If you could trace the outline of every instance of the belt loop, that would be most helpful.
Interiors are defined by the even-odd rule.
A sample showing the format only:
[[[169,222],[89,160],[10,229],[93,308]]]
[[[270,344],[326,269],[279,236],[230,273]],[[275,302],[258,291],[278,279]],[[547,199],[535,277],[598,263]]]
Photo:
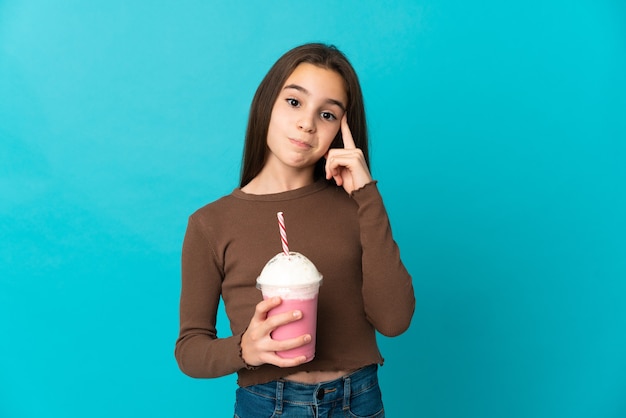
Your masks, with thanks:
[[[277,381],[276,392],[276,402],[275,411],[278,415],[282,414],[283,404],[283,402],[284,382],[280,380]]]
[[[350,409],[351,387],[351,381],[350,376],[346,376],[345,378],[344,376],[344,386],[343,390],[344,394],[343,403],[343,411],[347,411]]]

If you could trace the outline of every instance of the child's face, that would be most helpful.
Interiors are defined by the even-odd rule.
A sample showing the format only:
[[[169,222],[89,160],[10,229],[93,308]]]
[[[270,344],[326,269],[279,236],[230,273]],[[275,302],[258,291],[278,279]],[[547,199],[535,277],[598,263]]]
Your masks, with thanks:
[[[267,143],[269,150],[267,164],[300,169],[312,169],[316,162],[325,155],[340,128],[340,122],[348,103],[344,79],[337,72],[306,63],[298,66],[288,78],[278,96],[272,110],[268,131]]]

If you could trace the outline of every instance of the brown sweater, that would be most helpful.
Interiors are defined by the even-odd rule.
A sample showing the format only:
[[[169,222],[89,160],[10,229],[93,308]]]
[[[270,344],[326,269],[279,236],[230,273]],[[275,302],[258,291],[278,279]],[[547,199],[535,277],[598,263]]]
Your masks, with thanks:
[[[266,382],[300,371],[330,371],[359,368],[371,364],[384,362],[377,347],[375,331],[387,336],[397,336],[408,328],[414,311],[415,301],[411,278],[401,261],[398,247],[393,239],[387,215],[375,181],[349,195],[342,189],[323,180],[296,190],[271,195],[249,195],[237,188],[229,195],[205,206],[190,216],[182,251],[182,287],[180,303],[180,333],[176,344],[175,355],[181,370],[189,376],[211,378],[238,372],[238,385],[245,386]],[[276,214],[283,211],[290,250],[300,252],[309,258],[323,275],[319,298],[316,356],[311,362],[292,368],[280,368],[267,364],[255,368],[247,367],[241,356],[241,338],[262,296],[256,285],[256,279],[267,261],[282,250]],[[216,320],[221,295],[230,323],[231,335],[217,334]]]

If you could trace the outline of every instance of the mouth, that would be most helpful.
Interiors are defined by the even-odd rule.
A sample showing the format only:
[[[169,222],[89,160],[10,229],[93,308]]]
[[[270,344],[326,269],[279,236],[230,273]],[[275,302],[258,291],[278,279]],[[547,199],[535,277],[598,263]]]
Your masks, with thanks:
[[[293,138],[289,138],[289,141],[296,146],[300,148],[307,149],[312,148],[312,145],[309,143],[308,142]]]

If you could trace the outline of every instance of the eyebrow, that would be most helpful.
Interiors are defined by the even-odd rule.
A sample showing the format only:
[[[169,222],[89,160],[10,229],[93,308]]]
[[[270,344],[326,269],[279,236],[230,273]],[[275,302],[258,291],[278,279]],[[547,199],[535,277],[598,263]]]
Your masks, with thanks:
[[[286,85],[283,90],[290,89],[294,89],[301,92],[306,95],[310,95],[310,92],[305,88],[299,85],[295,84],[289,84],[291,85]],[[341,108],[344,112],[346,111],[345,106],[341,101],[335,99],[329,98],[325,100],[327,103],[336,105]]]

